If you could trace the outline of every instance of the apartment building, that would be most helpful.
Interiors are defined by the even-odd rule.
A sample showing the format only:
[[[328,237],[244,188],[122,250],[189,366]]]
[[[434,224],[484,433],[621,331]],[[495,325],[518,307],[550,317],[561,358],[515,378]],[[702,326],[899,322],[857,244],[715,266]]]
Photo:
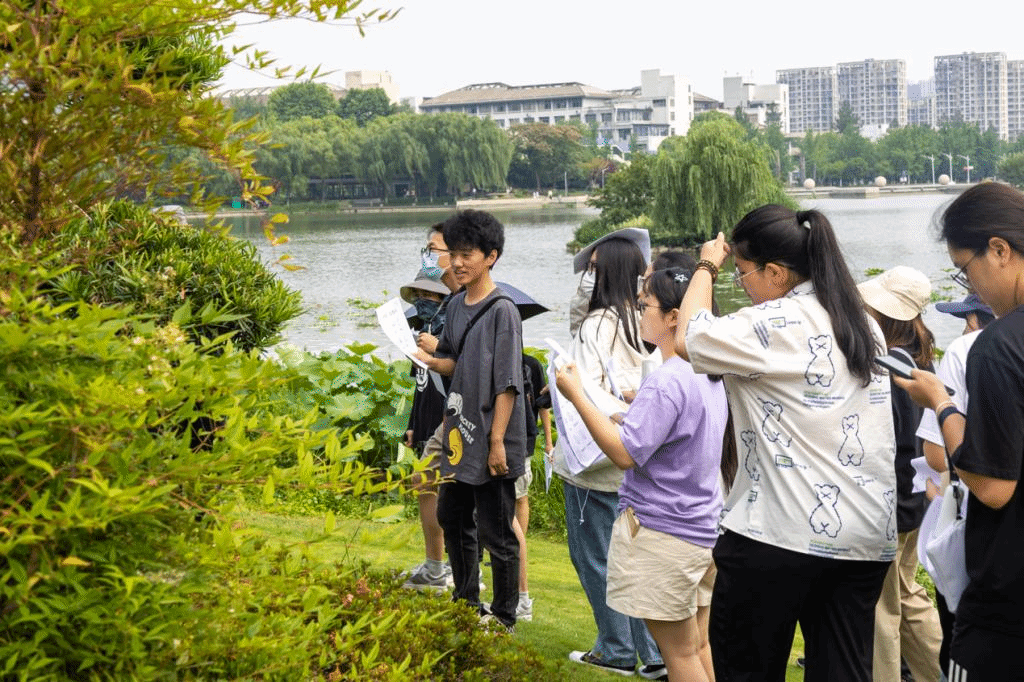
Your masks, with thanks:
[[[522,123],[541,123],[552,124],[571,121],[597,125],[598,143],[615,145],[624,151],[635,145],[652,153],[667,136],[685,135],[694,116],[694,101],[692,88],[686,79],[672,75],[662,75],[658,69],[641,71],[641,84],[637,87],[618,90],[605,90],[576,82],[512,86],[502,83],[487,83],[470,85],[435,97],[424,99],[419,110],[427,114],[449,112],[459,112],[494,120],[499,127],[505,128]]]
[[[790,131],[790,111],[789,86],[785,84],[758,85],[745,82],[742,76],[723,77],[723,110],[733,115],[738,107],[746,119],[755,126],[762,128],[776,122],[781,123],[781,132],[787,135]]]
[[[935,97],[934,78],[922,81],[907,84],[908,112],[907,125],[923,125],[935,128]]]
[[[1008,137],[1009,141],[1017,141],[1024,133],[1024,60],[1007,60],[1007,91]]]
[[[1009,133],[1008,116],[1008,69],[1006,56],[1004,52],[966,53],[934,57],[935,98],[936,102],[936,125],[959,121],[976,123],[983,131],[993,127],[1001,139],[1008,139]]]
[[[392,78],[390,72],[382,71],[358,70],[345,72],[345,86],[324,83],[334,98],[338,100],[344,98],[348,91],[358,89],[371,89],[378,88],[384,90],[392,104],[399,104],[399,90]],[[271,93],[287,84],[279,84],[271,86],[263,86],[222,90],[216,96],[225,101],[245,99],[261,105],[266,105]]]
[[[885,133],[891,125],[906,126],[908,122],[908,110],[906,64],[904,60],[894,59],[882,60],[866,59],[861,61],[841,63],[836,66],[836,76],[838,99],[840,103],[848,103],[853,113],[859,121],[862,135],[875,138]]]
[[[837,113],[839,100],[835,67],[830,66],[800,68],[777,70],[776,75],[776,84],[788,85],[789,101],[789,130],[796,134],[808,131],[821,132],[831,130]]]

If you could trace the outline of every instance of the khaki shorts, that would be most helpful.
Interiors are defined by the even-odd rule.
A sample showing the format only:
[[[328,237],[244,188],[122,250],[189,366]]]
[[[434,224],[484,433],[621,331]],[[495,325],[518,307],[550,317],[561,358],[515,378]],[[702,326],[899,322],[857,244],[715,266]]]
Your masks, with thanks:
[[[526,464],[525,473],[516,479],[515,486],[515,499],[519,499],[527,496],[533,479],[532,467],[530,465],[530,458],[526,458]]]
[[[443,451],[442,431],[443,425],[443,421],[436,429],[424,445],[421,461],[425,462],[429,469],[438,470],[440,467],[441,458]]]
[[[635,536],[631,533],[629,518],[631,509],[618,516],[613,526],[607,565],[607,604],[615,610],[632,617],[662,621],[679,621],[695,616],[698,607],[709,606],[716,572],[712,557],[712,550],[686,542],[668,534],[638,526]]]

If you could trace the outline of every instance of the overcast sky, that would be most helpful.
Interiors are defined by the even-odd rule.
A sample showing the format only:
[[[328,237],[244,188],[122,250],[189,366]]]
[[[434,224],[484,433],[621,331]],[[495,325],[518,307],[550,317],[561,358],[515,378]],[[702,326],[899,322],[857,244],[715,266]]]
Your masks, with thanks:
[[[338,72],[319,80],[343,85],[345,70],[389,70],[402,96],[431,97],[474,83],[498,81],[513,85],[575,81],[605,89],[639,86],[641,69],[654,69],[687,77],[697,92],[721,100],[723,76],[743,75],[756,83],[773,83],[776,69],[826,65],[868,59],[905,59],[909,83],[931,77],[934,56],[967,52],[1005,51],[1009,59],[1024,59],[1018,22],[1008,14],[1010,5],[974,5],[937,0],[926,4],[916,2],[774,3],[745,0],[704,0],[695,9],[693,0],[628,0],[621,2],[562,0],[520,0],[503,4],[481,0],[406,0],[392,4],[365,0],[366,7],[404,8],[392,22],[370,25],[362,38],[352,26],[326,26],[299,20],[240,27],[229,43],[253,43],[277,56],[283,64],[321,66]],[[231,65],[221,85],[226,88],[273,85],[276,81]]]

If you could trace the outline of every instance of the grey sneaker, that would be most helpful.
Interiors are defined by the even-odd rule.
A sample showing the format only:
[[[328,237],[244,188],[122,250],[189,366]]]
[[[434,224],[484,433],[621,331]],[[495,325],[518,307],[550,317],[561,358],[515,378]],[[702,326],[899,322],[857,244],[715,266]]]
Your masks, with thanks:
[[[517,621],[532,621],[533,616],[533,612],[532,608],[533,604],[533,599],[528,599],[520,598],[516,611],[516,617]]]
[[[440,591],[445,590],[452,586],[451,568],[446,564],[440,576],[432,576],[428,572],[425,564],[419,564],[409,571],[403,587],[411,589],[434,589]]]
[[[490,630],[496,630],[503,631],[509,634],[515,634],[515,626],[502,623],[497,617],[489,613],[480,615],[479,621],[481,625]]]

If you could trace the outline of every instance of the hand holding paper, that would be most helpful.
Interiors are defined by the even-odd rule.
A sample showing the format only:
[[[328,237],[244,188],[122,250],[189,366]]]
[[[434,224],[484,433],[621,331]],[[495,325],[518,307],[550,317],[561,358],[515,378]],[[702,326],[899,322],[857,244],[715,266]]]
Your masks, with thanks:
[[[426,369],[426,364],[416,356],[417,352],[416,338],[409,329],[400,299],[396,297],[376,308],[376,316],[382,329],[391,342],[395,344],[399,349],[417,365]]]

